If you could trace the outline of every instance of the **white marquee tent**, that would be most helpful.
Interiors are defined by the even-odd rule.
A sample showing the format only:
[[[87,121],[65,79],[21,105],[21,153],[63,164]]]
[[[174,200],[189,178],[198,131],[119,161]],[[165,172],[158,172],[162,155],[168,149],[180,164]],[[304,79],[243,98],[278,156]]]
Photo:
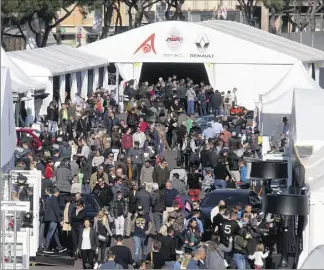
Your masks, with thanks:
[[[116,63],[120,73],[124,80],[134,79],[139,80],[143,63],[151,62],[158,63],[204,63],[210,83],[214,88],[224,91],[238,87],[238,102],[250,108],[254,108],[254,102],[259,101],[259,95],[267,92],[276,85],[298,60],[304,63],[324,62],[324,52],[309,47],[246,25],[230,21],[214,20],[197,23],[173,21],[155,23],[98,41],[79,48],[81,51],[108,59],[110,63]]]
[[[1,172],[7,172],[10,167],[13,158],[16,145],[16,135],[15,124],[13,103],[11,81],[9,69],[6,67],[1,67]]]
[[[303,167],[304,174],[302,177],[309,188],[310,202],[310,213],[308,219],[307,225],[304,231],[303,238],[303,251],[300,257],[299,264],[302,265],[305,260],[314,249],[324,244],[324,232],[322,226],[324,219],[324,205],[323,201],[324,191],[324,141],[323,137],[324,129],[321,123],[321,118],[324,99],[324,90],[310,89],[306,91],[303,89],[296,89],[294,93],[292,113],[291,132],[291,138],[297,153],[297,157]],[[311,149],[307,156],[303,156],[298,154],[302,148],[307,148]]]
[[[41,83],[30,77],[18,66],[9,58],[3,48],[1,48],[1,65],[10,69],[11,83],[12,88],[13,92],[19,93],[23,93],[32,90],[38,90],[45,89],[46,85]]]
[[[88,93],[88,88],[92,88],[91,91],[99,86],[99,68],[103,68],[104,83],[106,80],[108,85],[108,72],[107,68],[108,64],[108,60],[85,53],[65,45],[55,45],[49,47],[33,49],[33,50],[16,51],[7,53],[10,59],[31,77],[45,84],[46,84],[46,92],[50,95],[43,101],[43,105],[40,112],[41,115],[46,114],[46,108],[53,99],[53,91],[59,89],[53,89],[54,83],[53,77],[59,76],[59,86],[60,98],[63,103],[66,87],[66,75],[70,74],[71,92],[71,98],[74,98],[74,95],[79,92],[84,98]],[[89,87],[89,83],[88,78],[90,69],[92,72],[92,85]]]
[[[277,84],[265,94],[261,95],[260,100],[260,104],[262,135],[265,136],[273,136],[281,133],[282,121],[282,117],[285,116],[289,119],[291,114],[291,109],[293,102],[293,94],[295,88],[306,89],[321,89],[316,83],[307,73],[303,65],[300,61],[297,61]]]

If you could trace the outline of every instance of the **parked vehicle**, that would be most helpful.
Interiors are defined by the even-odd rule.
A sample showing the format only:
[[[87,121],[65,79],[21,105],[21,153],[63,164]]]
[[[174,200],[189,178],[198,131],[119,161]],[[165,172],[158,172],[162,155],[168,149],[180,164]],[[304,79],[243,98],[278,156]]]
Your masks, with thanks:
[[[17,142],[17,146],[20,146],[21,148],[21,143],[22,141],[27,140],[30,144],[31,147],[36,150],[42,147],[42,143],[39,138],[40,134],[41,133],[37,130],[30,128],[16,128]]]
[[[212,224],[210,219],[210,215],[213,208],[219,204],[217,203],[221,200],[225,201],[226,205],[229,207],[235,206],[239,204],[244,205],[251,204],[254,209],[261,209],[261,201],[257,193],[253,191],[246,189],[219,189],[211,192],[204,198],[200,204],[201,219],[203,220],[205,230],[204,241],[209,239],[211,237],[212,229]]]
[[[90,221],[93,222],[94,218],[102,207],[99,200],[98,199],[95,195],[91,194],[82,194],[81,197],[84,204],[85,213],[86,217],[90,218]],[[59,198],[60,209],[61,211],[62,217],[63,215],[63,214],[65,206],[65,197],[69,194],[67,193],[60,193]]]

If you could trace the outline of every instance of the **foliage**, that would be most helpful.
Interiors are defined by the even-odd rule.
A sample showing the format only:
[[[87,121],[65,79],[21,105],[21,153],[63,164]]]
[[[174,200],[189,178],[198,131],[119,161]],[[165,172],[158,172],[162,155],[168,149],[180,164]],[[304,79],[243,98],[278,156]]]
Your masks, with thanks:
[[[69,16],[70,16],[76,7],[85,5],[93,1],[89,0],[41,0],[3,0],[1,4],[2,6],[2,13],[1,15],[3,20],[9,20],[20,28],[20,25],[27,23],[30,29],[36,35],[36,43],[38,47],[45,47],[51,30],[57,26]],[[63,10],[66,14],[59,19],[58,18],[57,13]],[[25,34],[20,30],[22,37],[26,39]]]

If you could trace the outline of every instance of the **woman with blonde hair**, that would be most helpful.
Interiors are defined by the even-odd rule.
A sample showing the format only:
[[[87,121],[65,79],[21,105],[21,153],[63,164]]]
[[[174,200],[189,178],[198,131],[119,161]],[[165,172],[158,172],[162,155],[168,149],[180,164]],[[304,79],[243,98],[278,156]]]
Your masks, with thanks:
[[[97,233],[99,242],[99,256],[98,260],[100,264],[104,263],[105,257],[105,252],[109,242],[110,238],[113,234],[110,228],[109,223],[108,216],[106,210],[102,210],[104,209],[98,211],[97,215],[94,219],[94,225],[93,227]]]
[[[191,254],[184,254],[180,267],[180,269],[187,269],[187,267],[191,259]]]

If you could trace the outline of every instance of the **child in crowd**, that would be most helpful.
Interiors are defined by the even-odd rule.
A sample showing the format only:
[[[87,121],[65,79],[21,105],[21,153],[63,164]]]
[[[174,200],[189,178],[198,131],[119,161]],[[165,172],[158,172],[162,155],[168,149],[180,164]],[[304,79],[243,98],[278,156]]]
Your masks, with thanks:
[[[269,251],[266,251],[264,254],[264,247],[263,243],[258,243],[256,247],[256,250],[254,254],[249,256],[249,259],[254,260],[254,263],[255,269],[262,269],[264,264],[262,259],[263,259],[269,256]]]
[[[80,193],[82,193],[82,186],[80,182],[79,183],[79,178],[76,174],[73,178],[73,183],[71,187],[71,194]]]

